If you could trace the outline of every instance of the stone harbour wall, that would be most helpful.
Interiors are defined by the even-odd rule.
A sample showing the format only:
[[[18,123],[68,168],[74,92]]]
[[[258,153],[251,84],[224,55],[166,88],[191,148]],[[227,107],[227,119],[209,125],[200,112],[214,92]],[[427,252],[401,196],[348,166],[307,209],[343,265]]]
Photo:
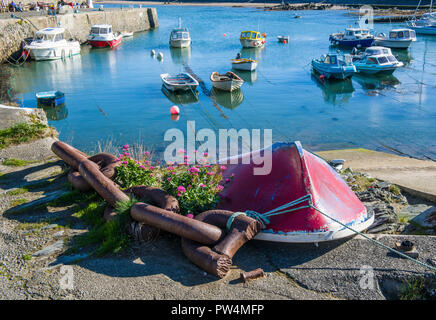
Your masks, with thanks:
[[[70,32],[72,37],[82,43],[86,42],[91,26],[95,24],[111,24],[114,31],[119,31],[138,32],[147,30],[158,27],[158,18],[156,8],[125,8],[123,9],[105,9],[102,12],[97,10],[84,12],[63,14],[55,16],[35,16],[23,18],[18,18],[0,19],[0,62],[5,62],[8,57],[20,50],[25,38],[33,37],[36,31],[48,27],[60,26],[67,29],[66,37],[70,38]]]

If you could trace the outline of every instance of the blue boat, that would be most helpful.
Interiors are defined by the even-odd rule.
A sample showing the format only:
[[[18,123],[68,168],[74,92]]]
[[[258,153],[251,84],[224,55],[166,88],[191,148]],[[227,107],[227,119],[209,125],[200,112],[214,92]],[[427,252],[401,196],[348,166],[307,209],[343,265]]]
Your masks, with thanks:
[[[363,48],[370,47],[374,43],[375,39],[374,35],[370,34],[369,29],[355,28],[346,28],[344,33],[339,33],[331,34],[329,38],[330,43],[334,46]]]
[[[336,53],[331,53],[322,56],[318,59],[312,59],[312,65],[313,69],[328,79],[337,79],[341,80],[349,78],[353,76],[357,72],[356,68],[353,63],[351,55],[347,54],[342,54],[340,52]]]
[[[36,93],[37,104],[43,106],[53,106],[53,107],[61,105],[65,103],[65,96],[63,92],[59,91],[49,91],[45,92],[42,92]]]

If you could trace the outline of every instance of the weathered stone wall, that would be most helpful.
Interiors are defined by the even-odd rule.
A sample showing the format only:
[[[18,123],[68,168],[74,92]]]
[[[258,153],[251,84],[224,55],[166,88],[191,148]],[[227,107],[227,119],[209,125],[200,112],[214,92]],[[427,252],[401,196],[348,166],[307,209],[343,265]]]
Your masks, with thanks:
[[[137,32],[147,30],[158,27],[158,20],[156,8],[142,8],[132,9],[116,9],[100,11],[91,11],[53,16],[37,16],[20,19],[0,19],[0,62],[3,62],[15,52],[19,50],[23,40],[34,35],[35,31],[48,27],[52,27],[59,25],[67,29],[75,39],[82,43],[86,42],[92,24],[101,24],[105,23],[113,25],[113,31],[122,31]],[[65,34],[68,38],[69,33]]]

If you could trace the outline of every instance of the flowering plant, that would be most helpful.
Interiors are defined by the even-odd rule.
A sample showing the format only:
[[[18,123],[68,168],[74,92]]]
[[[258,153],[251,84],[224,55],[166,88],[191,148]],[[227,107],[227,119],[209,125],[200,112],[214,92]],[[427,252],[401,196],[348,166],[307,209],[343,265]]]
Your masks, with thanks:
[[[116,181],[124,188],[140,185],[159,187],[178,199],[180,208],[181,214],[185,215],[192,216],[207,210],[214,209],[219,200],[219,193],[225,188],[220,183],[222,179],[221,171],[226,170],[225,166],[207,164],[207,161],[201,164],[188,164],[188,157],[184,155],[184,162],[175,164],[171,163],[153,165],[149,159],[150,153],[146,152],[142,161],[136,160],[131,157],[128,151],[130,147],[126,144],[123,148],[123,152],[118,158],[121,163],[116,169]],[[186,153],[182,149],[180,153]]]

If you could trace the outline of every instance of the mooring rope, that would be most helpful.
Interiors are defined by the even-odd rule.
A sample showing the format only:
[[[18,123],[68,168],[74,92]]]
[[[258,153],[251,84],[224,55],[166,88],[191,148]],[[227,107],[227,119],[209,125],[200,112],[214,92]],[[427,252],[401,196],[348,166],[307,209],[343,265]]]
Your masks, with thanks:
[[[314,206],[312,199],[312,194],[307,195],[262,214],[258,212],[252,210],[248,210],[244,212],[236,212],[228,219],[226,227],[229,231],[233,222],[236,217],[242,214],[246,215],[260,222],[264,229],[269,223],[269,217],[285,213],[294,212],[306,208],[312,208],[326,217],[346,228],[372,242],[386,249],[426,268],[436,272],[436,268],[409,256],[384,244],[377,240],[373,239],[330,216],[325,213],[321,210]],[[306,202],[307,200],[308,204],[294,208],[291,208]]]

